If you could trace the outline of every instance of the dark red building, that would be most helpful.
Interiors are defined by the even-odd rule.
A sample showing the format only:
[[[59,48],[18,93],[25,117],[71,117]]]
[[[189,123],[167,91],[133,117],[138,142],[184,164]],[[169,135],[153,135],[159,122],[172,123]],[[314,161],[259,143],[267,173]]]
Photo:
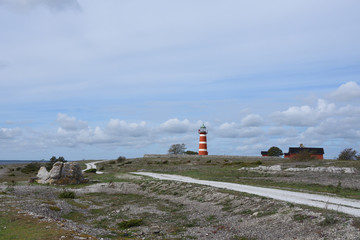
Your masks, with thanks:
[[[297,156],[299,154],[303,152],[308,152],[312,158],[319,159],[323,159],[324,151],[324,149],[322,148],[317,148],[305,147],[301,146],[299,147],[290,147],[288,153],[284,153],[284,157],[287,158],[293,158]]]
[[[261,154],[263,157],[268,156],[268,151],[261,151]]]

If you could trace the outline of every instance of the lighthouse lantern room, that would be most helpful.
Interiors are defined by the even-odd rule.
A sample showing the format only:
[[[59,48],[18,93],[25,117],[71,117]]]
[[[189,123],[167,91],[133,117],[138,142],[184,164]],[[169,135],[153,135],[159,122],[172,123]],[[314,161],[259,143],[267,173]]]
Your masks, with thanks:
[[[200,135],[199,146],[199,155],[208,155],[207,146],[207,139],[206,134],[208,133],[206,128],[204,124],[203,124],[198,131]]]

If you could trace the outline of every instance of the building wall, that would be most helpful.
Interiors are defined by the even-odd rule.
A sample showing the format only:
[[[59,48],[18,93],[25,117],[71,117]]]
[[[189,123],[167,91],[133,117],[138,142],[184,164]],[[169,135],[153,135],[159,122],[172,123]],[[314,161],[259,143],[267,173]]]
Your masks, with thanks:
[[[318,160],[324,159],[322,154],[311,154],[311,156],[310,154],[311,158],[320,159]],[[285,154],[284,157],[287,158],[295,158],[296,156],[296,154]]]

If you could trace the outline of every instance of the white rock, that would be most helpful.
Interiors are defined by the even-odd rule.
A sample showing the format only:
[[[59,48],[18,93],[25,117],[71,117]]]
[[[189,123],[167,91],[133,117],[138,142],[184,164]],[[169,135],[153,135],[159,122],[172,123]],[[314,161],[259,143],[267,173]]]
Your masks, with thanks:
[[[46,182],[49,178],[50,174],[46,169],[45,167],[41,167],[38,172],[37,176],[38,180],[39,178],[38,183],[46,183]]]

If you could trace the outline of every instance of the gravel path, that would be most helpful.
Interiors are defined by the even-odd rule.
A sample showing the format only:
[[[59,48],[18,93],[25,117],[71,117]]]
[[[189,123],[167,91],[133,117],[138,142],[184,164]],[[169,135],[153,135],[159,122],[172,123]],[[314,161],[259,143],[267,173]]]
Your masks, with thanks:
[[[360,201],[356,200],[335,197],[323,195],[288,191],[283,190],[252,186],[230,183],[213,181],[201,180],[191,178],[177,175],[161,174],[146,172],[133,172],[133,174],[147,176],[163,180],[179,181],[181,182],[192,183],[226,189],[253,194],[278,200],[284,201],[316,207],[333,210],[351,215],[353,216],[360,217]]]
[[[96,161],[98,162],[94,162],[86,163],[86,169],[83,170],[84,173],[86,170],[92,169],[96,169],[96,164],[99,163],[104,162],[102,161]],[[97,171],[96,170],[96,174],[102,174],[105,172]]]

